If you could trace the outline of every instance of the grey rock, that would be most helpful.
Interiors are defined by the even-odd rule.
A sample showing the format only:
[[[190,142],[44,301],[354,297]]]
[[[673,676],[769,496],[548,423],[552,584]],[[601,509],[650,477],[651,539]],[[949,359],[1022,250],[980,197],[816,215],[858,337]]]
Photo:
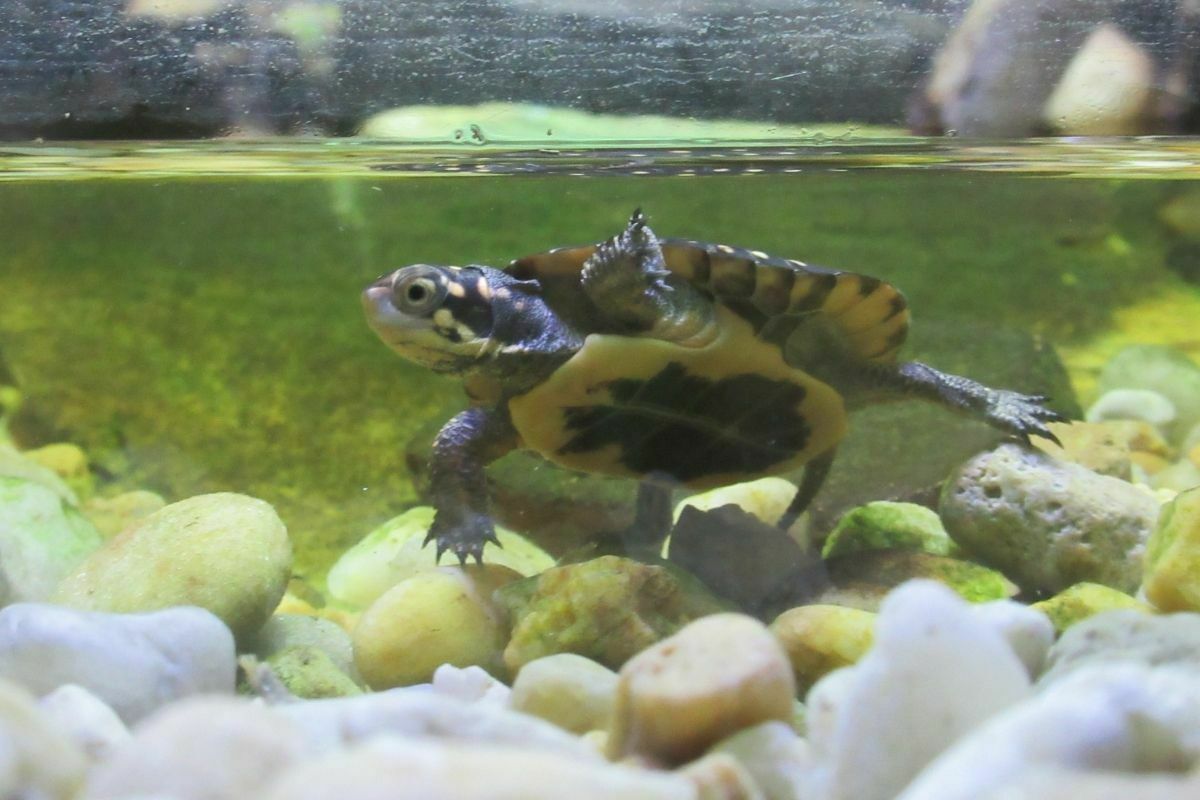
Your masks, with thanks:
[[[0,606],[13,602],[45,600],[53,593],[59,582],[102,544],[101,535],[91,523],[59,493],[42,482],[0,476]]]
[[[66,684],[79,684],[111,706],[124,721],[131,724],[166,703],[185,696],[202,693],[230,693],[234,690],[235,662],[233,638],[228,628],[209,612],[197,608],[179,607],[147,614],[117,614],[77,611],[46,604],[20,603],[0,610],[0,676],[22,685],[39,696],[47,694]]]
[[[267,660],[289,648],[301,646],[317,648],[325,652],[336,667],[353,678],[357,675],[354,665],[350,636],[343,628],[328,620],[301,614],[274,614],[249,642],[248,649],[263,660]]]
[[[1180,613],[1165,615],[1152,615],[1130,610],[1112,610],[1095,615],[1070,627],[1051,648],[1047,657],[1047,666],[1038,683],[1039,687],[1047,686],[1080,669],[1115,663],[1128,662],[1150,666],[1172,665],[1192,670],[1200,677],[1200,614]]]
[[[1179,444],[1190,430],[1200,422],[1200,367],[1187,356],[1174,348],[1160,345],[1132,345],[1121,350],[1103,367],[1097,388],[1102,392],[1125,388],[1155,391],[1170,401],[1176,410],[1175,420],[1168,428],[1167,435],[1173,444]]]
[[[1039,451],[1008,444],[967,461],[945,483],[938,511],[950,535],[959,545],[1002,572],[1026,590],[1056,592],[1081,581],[1099,583],[1131,593],[1140,583],[1145,542],[1157,519],[1160,504],[1148,491],[1068,462],[1059,461]]]

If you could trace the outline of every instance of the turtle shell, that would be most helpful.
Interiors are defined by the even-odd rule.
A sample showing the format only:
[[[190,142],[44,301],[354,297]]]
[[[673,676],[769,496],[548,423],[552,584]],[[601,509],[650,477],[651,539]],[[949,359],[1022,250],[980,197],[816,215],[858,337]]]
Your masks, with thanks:
[[[835,388],[786,362],[781,337],[766,337],[767,323],[803,319],[818,312],[842,333],[849,357],[872,362],[893,362],[907,332],[909,317],[905,300],[896,288],[876,278],[821,268],[755,251],[685,240],[660,239],[666,267],[713,296],[718,334],[700,347],[645,337],[593,332],[577,353],[536,388],[509,401],[511,416],[524,444],[564,467],[590,472],[651,479],[659,475],[698,490],[793,470],[836,445],[848,427],[843,399]],[[506,270],[517,278],[538,280],[550,305],[572,318],[581,301],[581,267],[596,249],[595,245],[554,250],[516,260]]]
[[[745,318],[758,333],[772,320],[796,318],[819,312],[842,332],[851,355],[870,362],[893,363],[907,335],[910,318],[906,300],[897,288],[875,277],[814,266],[796,260],[774,257],[760,251],[679,239],[661,239],[660,243],[667,268],[710,293],[719,304],[726,305]],[[582,293],[579,281],[583,264],[595,252],[597,245],[556,249],[515,260],[505,270],[516,278],[539,280],[551,306],[567,309],[578,304]]]
[[[700,490],[794,469],[836,444],[846,431],[846,414],[841,395],[828,385],[784,362],[780,349],[758,339],[751,324],[726,306],[717,306],[718,335],[701,348],[651,338],[592,333],[575,355],[534,389],[509,401],[510,416],[525,445],[564,467],[588,472],[640,478],[662,477]]]

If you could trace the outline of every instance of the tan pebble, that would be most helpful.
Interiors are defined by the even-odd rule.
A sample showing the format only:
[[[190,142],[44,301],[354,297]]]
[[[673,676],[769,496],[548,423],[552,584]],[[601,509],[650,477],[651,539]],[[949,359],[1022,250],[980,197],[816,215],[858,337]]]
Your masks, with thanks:
[[[610,720],[618,681],[617,674],[599,663],[575,654],[561,653],[536,659],[524,665],[513,682],[510,705],[513,709],[537,716],[570,731],[582,734],[595,729],[607,729]]]
[[[24,456],[50,469],[63,478],[69,480],[75,479],[87,474],[89,468],[88,459],[83,450],[74,444],[66,443],[54,443],[36,449],[25,451]]]
[[[519,573],[499,565],[486,564],[481,566],[441,568],[405,579],[383,594],[363,612],[352,633],[355,663],[363,679],[375,690],[428,682],[437,668],[445,663],[461,667],[477,665],[495,674],[503,674],[501,654],[509,633],[504,616],[490,599],[496,588],[520,577]]]
[[[1130,453],[1130,460],[1151,476],[1160,472],[1172,464],[1169,460],[1159,455],[1148,452],[1136,451]]]
[[[1200,468],[1200,444],[1197,444],[1188,452],[1187,457],[1189,461],[1198,468]]]
[[[809,605],[791,609],[778,616],[770,627],[788,654],[800,691],[806,691],[821,677],[835,669],[855,663],[871,646],[876,615],[868,611],[833,605]]]
[[[1147,599],[1157,608],[1165,612],[1188,611],[1200,611],[1200,486],[1180,493],[1174,500],[1163,507],[1157,524],[1146,544],[1145,570],[1142,591]]]
[[[697,620],[629,660],[620,671],[613,723],[610,731],[609,756],[616,758],[638,754],[667,764],[678,764],[701,755],[710,745],[743,728],[770,720],[790,721],[792,715],[795,686],[792,669],[785,652],[765,625],[750,617],[738,614],[717,614]]]
[[[747,770],[732,755],[722,752],[716,752],[707,755],[681,768],[678,773],[694,782],[698,791],[697,800],[764,800],[765,796]]]

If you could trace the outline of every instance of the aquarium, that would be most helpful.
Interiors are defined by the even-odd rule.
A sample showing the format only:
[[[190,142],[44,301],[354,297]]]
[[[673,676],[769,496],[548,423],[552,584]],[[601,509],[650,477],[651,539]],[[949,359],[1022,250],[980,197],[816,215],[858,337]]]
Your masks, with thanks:
[[[627,4],[459,3],[127,3],[64,17],[88,44],[125,31],[112,48],[48,47],[38,7],[16,3],[1,58],[0,224],[0,746],[18,767],[0,770],[0,795],[55,798],[760,798],[1193,797],[1200,784],[1200,160],[1186,88],[1191,62],[1150,34],[1191,30],[1189,4],[757,2],[751,11],[681,2],[654,14]],[[605,82],[604,55],[645,69],[628,85]],[[970,86],[943,71],[974,41]],[[1136,92],[1145,58],[1158,70],[1154,103]],[[209,58],[191,84],[172,47]]]

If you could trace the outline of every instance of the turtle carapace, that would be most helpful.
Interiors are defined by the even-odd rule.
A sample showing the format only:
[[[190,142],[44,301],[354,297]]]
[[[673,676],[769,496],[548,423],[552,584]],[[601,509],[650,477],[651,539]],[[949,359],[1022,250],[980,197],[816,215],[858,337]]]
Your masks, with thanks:
[[[1044,405],[1045,398],[996,389],[896,357],[910,323],[905,298],[895,287],[878,279],[723,245],[656,237],[638,210],[621,233],[600,244],[556,249],[515,260],[505,268],[416,264],[385,274],[364,290],[363,302],[370,325],[385,342],[403,356],[435,370],[461,376],[473,405],[447,422],[434,441],[429,486],[437,516],[429,533],[438,550],[480,559],[484,543],[495,540],[483,471],[488,463],[514,448],[528,448],[570,469],[640,479],[638,526],[657,525],[665,536],[670,485],[702,489],[806,467],[798,491],[779,524],[787,528],[812,500],[825,478],[847,426],[847,409],[897,397],[918,397],[952,408],[1026,440],[1030,434],[1054,439],[1045,424],[1061,417]]]

